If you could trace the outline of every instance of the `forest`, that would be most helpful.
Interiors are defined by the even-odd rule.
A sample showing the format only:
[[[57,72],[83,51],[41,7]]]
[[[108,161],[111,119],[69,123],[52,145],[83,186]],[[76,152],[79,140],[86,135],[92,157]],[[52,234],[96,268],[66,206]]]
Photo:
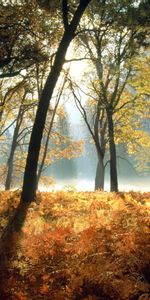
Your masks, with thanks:
[[[0,5],[0,272],[0,300],[93,300],[150,300],[150,191],[149,187],[150,173],[150,4],[148,0],[1,0]]]

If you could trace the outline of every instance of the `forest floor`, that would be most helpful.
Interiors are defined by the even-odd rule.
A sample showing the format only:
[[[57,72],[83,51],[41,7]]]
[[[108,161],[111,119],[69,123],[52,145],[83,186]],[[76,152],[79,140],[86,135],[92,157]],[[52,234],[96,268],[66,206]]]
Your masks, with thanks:
[[[150,193],[139,193],[135,192],[123,193],[91,192],[77,192],[72,190],[64,192],[63,191],[48,193],[39,193],[37,197],[37,201],[32,203],[28,209],[25,221],[20,231],[13,232],[11,237],[8,242],[9,246],[1,255],[0,269],[0,300],[92,300],[150,300]],[[19,203],[20,191],[14,192],[0,192],[0,234],[2,235],[10,219],[13,215]]]

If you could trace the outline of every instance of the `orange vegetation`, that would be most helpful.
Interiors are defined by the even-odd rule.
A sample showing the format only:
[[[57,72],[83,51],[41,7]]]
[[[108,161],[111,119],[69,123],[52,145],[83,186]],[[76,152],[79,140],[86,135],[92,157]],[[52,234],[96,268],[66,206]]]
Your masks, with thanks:
[[[34,299],[55,300],[139,300],[146,300],[150,299],[150,220],[150,193],[125,193],[83,192],[69,191],[67,192],[39,193],[37,197],[37,201],[32,203],[29,208],[25,222],[20,232],[14,232],[12,239],[15,241],[15,246],[8,258],[7,253],[3,253],[4,260],[7,260],[7,271],[6,264],[1,263],[1,268],[5,267],[0,274],[0,299],[13,300],[30,300]],[[0,232],[2,233],[19,202],[19,191],[15,192],[1,192],[0,195]]]

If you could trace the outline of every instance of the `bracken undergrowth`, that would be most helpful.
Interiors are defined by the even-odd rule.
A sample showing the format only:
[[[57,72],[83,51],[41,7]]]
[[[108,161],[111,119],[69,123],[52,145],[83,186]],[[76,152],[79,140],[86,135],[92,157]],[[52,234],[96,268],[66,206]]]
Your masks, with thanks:
[[[0,300],[11,300],[93,300],[150,300],[150,293],[150,193],[138,193],[132,192],[126,193],[88,192],[77,192],[73,190],[64,192],[63,191],[48,193],[38,193],[36,201],[32,203],[29,207],[25,221],[20,231],[13,232],[7,251],[3,251],[0,266]],[[19,203],[20,191],[12,192],[0,192],[0,234],[2,235],[10,219],[14,213]]]

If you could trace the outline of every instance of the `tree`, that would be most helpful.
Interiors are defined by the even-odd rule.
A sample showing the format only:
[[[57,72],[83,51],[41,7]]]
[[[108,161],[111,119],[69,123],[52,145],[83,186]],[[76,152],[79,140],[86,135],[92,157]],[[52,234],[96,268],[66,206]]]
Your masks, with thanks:
[[[2,54],[1,61],[3,66],[2,71],[2,77],[11,77],[15,76],[15,79],[9,79],[9,86],[7,79],[1,80],[0,119],[2,119],[1,126],[1,135],[7,134],[9,128],[13,131],[12,127],[15,123],[15,126],[11,148],[7,165],[6,188],[9,189],[12,175],[13,165],[13,160],[15,153],[20,154],[16,151],[19,144],[17,140],[21,134],[22,130],[25,134],[26,130],[21,128],[21,132],[19,132],[19,127],[22,127],[22,116],[20,121],[20,110],[22,115],[25,111],[17,100],[15,104],[16,109],[19,108],[18,117],[14,116],[14,121],[11,113],[10,116],[12,123],[8,122],[9,116],[7,122],[9,124],[6,128],[5,119],[7,118],[2,118],[3,114],[6,116],[6,111],[12,108],[10,104],[14,102],[13,97],[18,90],[23,86],[26,81],[31,88],[34,99],[38,97],[38,101],[39,101],[44,82],[45,82],[48,71],[51,65],[57,42],[58,44],[57,38],[61,29],[61,28],[57,30],[57,36],[55,32],[58,24],[58,18],[56,14],[50,20],[48,14],[44,10],[40,10],[35,0],[31,4],[27,5],[27,3],[23,2],[19,6],[15,1],[13,4],[8,2],[2,6],[4,14],[0,24],[0,28],[2,35],[1,43],[3,55]],[[10,60],[7,60],[8,53],[11,53]],[[49,52],[49,60],[46,53]],[[53,45],[50,50],[47,48]],[[34,115],[30,118],[34,120]],[[45,16],[45,22],[42,21]],[[21,70],[25,71],[20,74]],[[23,146],[19,149],[23,150]],[[20,96],[20,102],[21,100],[22,96]],[[12,39],[14,43],[11,43]],[[29,102],[32,102],[31,98]]]
[[[121,99],[124,91],[127,86],[130,77],[132,73],[132,65],[131,60],[137,53],[140,47],[141,28],[138,21],[136,24],[132,18],[135,11],[134,1],[108,1],[102,1],[101,6],[97,0],[89,8],[88,12],[90,21],[89,28],[85,28],[81,26],[80,31],[79,38],[83,48],[88,57],[90,58],[96,71],[96,78],[91,79],[93,90],[97,95],[96,101],[98,117],[100,122],[100,115],[103,110],[105,110],[107,117],[109,142],[110,162],[110,169],[111,191],[118,191],[117,159],[116,151],[114,122],[115,114],[124,107],[127,103],[122,104]]]
[[[25,85],[23,91],[23,93],[22,96],[20,92],[19,97],[23,98],[21,100],[20,107],[19,107],[17,116],[15,122],[15,126],[13,134],[12,142],[11,144],[10,151],[7,163],[7,172],[5,184],[5,189],[8,190],[10,189],[11,185],[12,178],[13,172],[14,162],[14,158],[16,150],[16,149],[19,145],[20,152],[21,151],[20,147],[22,148],[20,145],[22,140],[23,140],[28,133],[28,129],[25,125],[22,129],[23,121],[24,117],[27,117],[26,114],[35,104],[30,100],[31,99],[27,100],[28,93],[29,95],[31,93],[27,86],[28,85]],[[21,169],[21,165],[20,163],[20,167]],[[24,142],[23,145],[21,146],[24,146]]]
[[[12,108],[11,105],[12,99],[16,92],[23,87],[25,80],[23,79],[13,80],[3,79],[0,83],[0,136],[2,136],[5,131],[6,133],[7,128],[5,128],[5,126],[6,120]],[[5,113],[5,118],[3,118],[3,116]]]
[[[0,20],[0,48],[1,46],[0,55],[0,70],[1,68],[0,78],[13,77],[19,75],[21,71],[29,68],[39,62],[47,60],[46,50],[43,43],[43,34],[42,17],[37,9],[37,6],[34,0],[31,4],[24,2],[18,5],[17,1],[6,1],[8,2],[2,1],[1,8],[2,14]],[[40,28],[39,32],[36,31]]]
[[[150,87],[149,83],[150,69],[150,61],[149,48],[144,53],[133,59],[134,72],[129,82],[130,88],[130,96],[128,95],[131,99],[131,94],[135,96],[138,100],[132,107],[132,112],[134,109],[131,125],[132,123],[132,129],[134,133],[134,141],[131,146],[130,139],[133,140],[133,135],[132,131],[128,134],[129,142],[125,143],[128,150],[128,152],[134,156],[136,163],[136,167],[138,171],[143,171],[149,169],[149,159],[150,139],[149,130],[150,96]],[[126,120],[127,123],[127,117]]]
[[[35,120],[31,136],[28,153],[24,177],[23,187],[22,192],[21,201],[26,202],[30,202],[34,200],[36,191],[36,183],[37,169],[39,154],[44,126],[48,109],[51,98],[56,84],[62,68],[67,50],[71,42],[75,36],[76,29],[84,12],[90,1],[91,0],[81,0],[70,22],[68,16],[69,14],[68,1],[62,0],[62,8],[64,28],[64,32],[57,51],[54,62],[46,82],[40,99]]]
[[[98,160],[95,179],[95,190],[100,189],[104,190],[104,181],[105,165],[104,160],[106,148],[106,143],[107,139],[106,135],[107,125],[107,120],[105,110],[101,108],[101,106],[98,100],[97,99],[97,95],[95,95],[93,90],[92,96],[89,94],[83,93],[89,98],[86,104],[87,105],[82,104],[82,96],[83,92],[77,84],[73,83],[71,79],[69,79],[70,83],[70,87],[75,100],[76,105],[79,110],[86,125],[96,148],[96,149]]]

